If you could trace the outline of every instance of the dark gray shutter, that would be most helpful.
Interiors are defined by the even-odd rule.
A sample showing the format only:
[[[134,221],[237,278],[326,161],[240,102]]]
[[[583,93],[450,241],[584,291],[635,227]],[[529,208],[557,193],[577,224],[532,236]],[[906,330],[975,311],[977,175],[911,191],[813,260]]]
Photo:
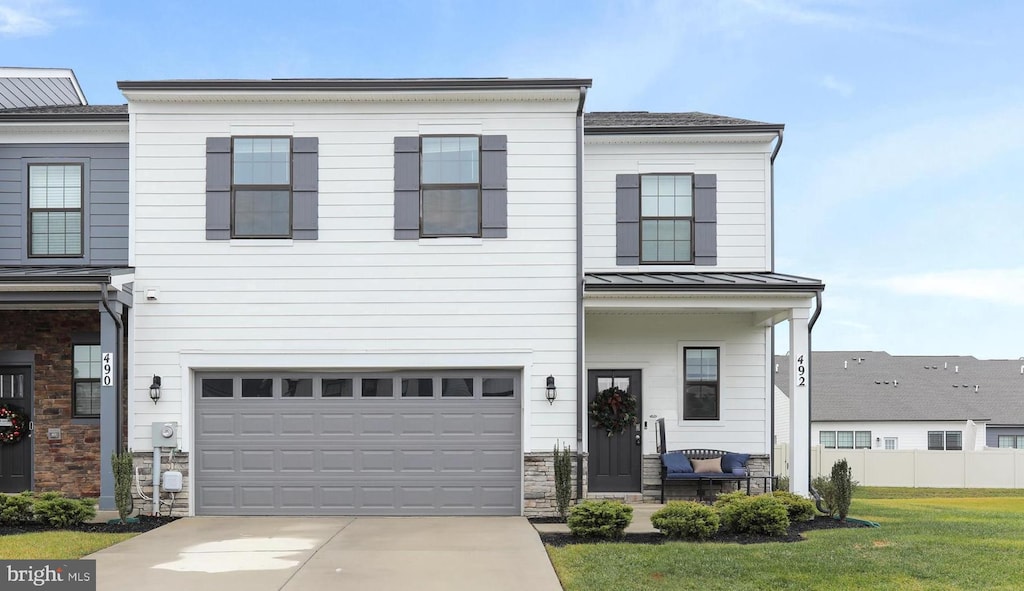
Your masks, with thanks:
[[[227,137],[209,137],[206,142],[206,239],[211,240],[226,240],[231,238],[231,139]]]
[[[292,238],[298,240],[316,240],[318,236],[318,137],[297,137],[292,140],[293,200],[292,229]]]
[[[639,211],[640,203],[640,174],[618,174],[616,178],[616,265],[638,265],[640,261]]]
[[[420,143],[418,137],[394,137],[394,218],[395,240],[419,239],[420,214],[420,198],[419,151]]]
[[[713,266],[717,264],[717,176],[713,174],[694,174],[694,239],[695,265],[702,266]]]
[[[481,177],[482,237],[487,238],[507,238],[507,135],[487,135],[481,137]]]

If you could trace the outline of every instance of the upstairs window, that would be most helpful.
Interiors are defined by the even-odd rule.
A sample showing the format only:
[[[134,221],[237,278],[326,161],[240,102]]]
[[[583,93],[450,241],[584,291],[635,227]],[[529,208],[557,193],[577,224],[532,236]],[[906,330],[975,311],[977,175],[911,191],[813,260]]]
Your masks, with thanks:
[[[719,356],[719,348],[684,348],[684,383],[683,416],[684,420],[718,420],[720,407]]]
[[[234,137],[232,143],[232,236],[236,238],[291,238],[291,137]]]
[[[641,263],[691,263],[693,259],[693,175],[687,174],[677,175],[645,175],[641,177],[640,198]]]
[[[28,168],[29,218],[29,257],[83,257],[83,187],[84,169],[81,164],[30,164]]]
[[[442,137],[426,136],[421,138],[421,237],[459,236],[480,237],[481,229],[480,138],[476,136],[452,136]]]

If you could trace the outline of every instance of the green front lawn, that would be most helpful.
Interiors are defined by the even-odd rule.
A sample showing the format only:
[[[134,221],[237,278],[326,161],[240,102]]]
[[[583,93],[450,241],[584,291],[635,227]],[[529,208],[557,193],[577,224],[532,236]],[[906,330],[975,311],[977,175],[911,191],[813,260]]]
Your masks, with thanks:
[[[871,528],[811,531],[804,542],[739,545],[672,542],[661,545],[607,544],[581,544],[547,549],[565,590],[597,591],[713,589],[748,590],[778,589],[877,590],[1020,589],[1024,562],[1024,489],[1012,496],[975,490],[973,496],[933,496],[934,489],[860,489],[854,501],[850,516],[880,522],[881,530]],[[865,498],[884,495],[891,498]]]
[[[60,530],[0,536],[0,559],[52,559],[57,560],[76,559],[129,539],[138,534],[132,533],[94,533]]]

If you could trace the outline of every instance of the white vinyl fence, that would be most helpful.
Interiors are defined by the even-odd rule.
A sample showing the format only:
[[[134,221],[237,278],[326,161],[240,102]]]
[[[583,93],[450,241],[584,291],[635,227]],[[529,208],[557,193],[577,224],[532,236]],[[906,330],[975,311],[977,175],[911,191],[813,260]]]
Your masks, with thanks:
[[[852,470],[853,479],[866,486],[953,488],[1024,488],[1024,449],[999,449],[989,448],[979,451],[876,450],[824,449],[815,445],[811,452],[811,475],[829,475],[835,462],[845,457]],[[788,450],[785,444],[775,446],[775,475],[788,475],[787,464]]]

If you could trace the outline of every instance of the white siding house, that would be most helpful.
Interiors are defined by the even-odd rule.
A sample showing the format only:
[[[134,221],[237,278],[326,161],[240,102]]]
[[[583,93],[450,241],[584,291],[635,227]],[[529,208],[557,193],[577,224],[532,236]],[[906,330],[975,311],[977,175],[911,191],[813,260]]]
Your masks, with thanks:
[[[753,455],[751,471],[767,477],[771,447],[771,327],[789,319],[793,381],[803,383],[792,400],[793,424],[806,424],[810,369],[804,362],[822,287],[820,281],[774,272],[772,235],[772,169],[783,126],[700,114],[582,113],[589,79],[444,79],[332,80],[120,82],[130,113],[131,254],[137,300],[130,317],[129,440],[140,461],[189,468],[174,511],[190,514],[545,514],[554,509],[553,447],[571,448],[584,478],[575,480],[577,494],[657,495],[660,483],[642,478],[659,464],[654,419],[666,419],[668,448],[716,448]],[[588,418],[588,404],[615,385],[639,404],[640,424],[610,436]],[[791,469],[809,476],[807,429],[793,429]],[[796,492],[806,492],[807,478],[794,478]]]

